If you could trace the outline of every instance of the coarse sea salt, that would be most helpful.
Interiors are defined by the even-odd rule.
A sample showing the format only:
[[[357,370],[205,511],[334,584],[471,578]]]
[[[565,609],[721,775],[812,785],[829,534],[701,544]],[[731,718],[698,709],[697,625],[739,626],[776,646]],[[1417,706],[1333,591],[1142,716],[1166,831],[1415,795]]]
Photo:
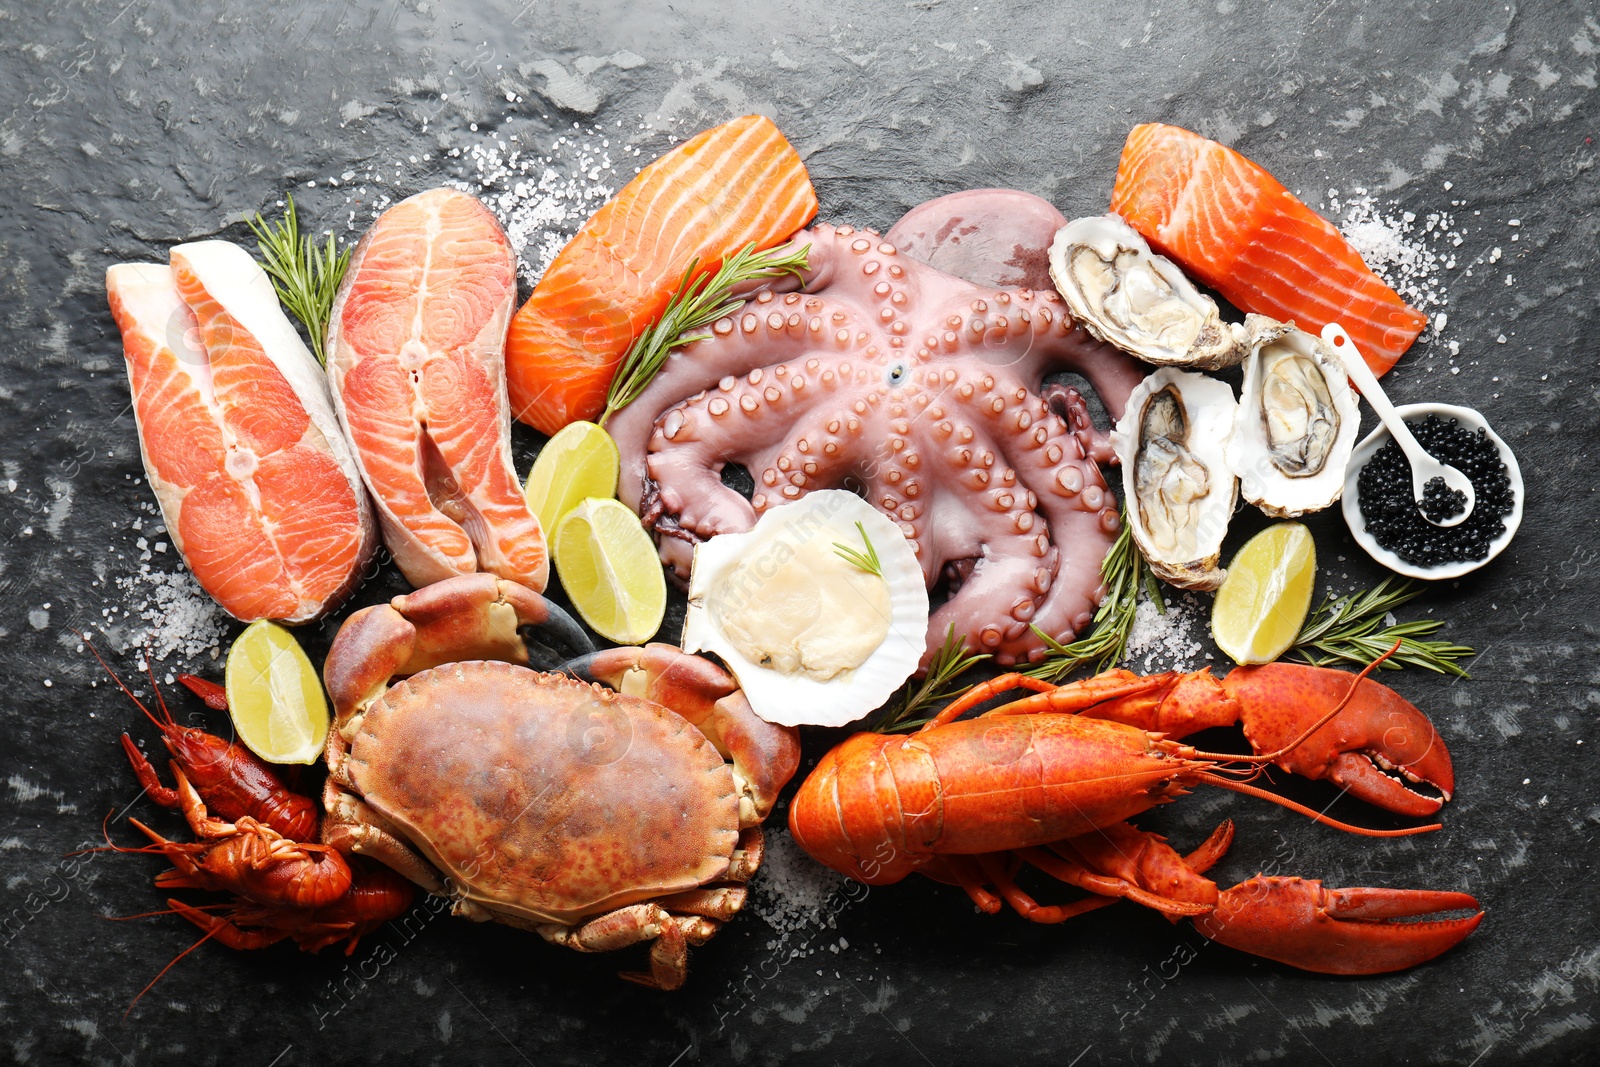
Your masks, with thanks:
[[[144,562],[135,574],[116,577],[116,585],[122,594],[127,625],[108,629],[108,634],[121,646],[160,662],[175,654],[186,661],[206,656],[217,659],[228,631],[227,616],[185,568],[175,572],[156,570]]]
[[[1190,671],[1204,665],[1204,645],[1198,636],[1208,624],[1209,608],[1194,595],[1187,593],[1178,598],[1165,597],[1162,606],[1147,598],[1138,603],[1123,662],[1125,666],[1145,674],[1171,670]]]
[[[1436,251],[1433,246],[1442,243],[1459,247],[1462,238],[1449,211],[1430,212],[1420,220],[1414,213],[1385,210],[1360,187],[1343,203],[1340,230],[1372,271],[1416,309],[1445,308],[1449,298],[1442,271],[1455,267],[1454,254]]]
[[[830,908],[836,909],[835,898],[841,895],[846,880],[842,875],[818,863],[805,853],[785,830],[778,828],[765,831],[765,853],[759,875],[751,884],[748,910],[754,913],[778,933],[786,935],[821,926],[830,917]]]

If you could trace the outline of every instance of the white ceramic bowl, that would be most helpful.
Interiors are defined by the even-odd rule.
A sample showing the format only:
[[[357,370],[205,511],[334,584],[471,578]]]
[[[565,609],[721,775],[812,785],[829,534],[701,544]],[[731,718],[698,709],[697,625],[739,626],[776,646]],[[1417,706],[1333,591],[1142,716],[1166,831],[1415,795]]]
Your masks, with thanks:
[[[1402,575],[1430,580],[1455,578],[1477,569],[1497,556],[1509,543],[1517,531],[1523,515],[1524,487],[1518,464],[1512,451],[1493,431],[1479,412],[1465,407],[1433,403],[1419,403],[1398,406],[1395,411],[1408,422],[1420,421],[1431,414],[1446,420],[1453,418],[1469,432],[1482,428],[1498,450],[1506,466],[1514,502],[1512,512],[1504,518],[1505,530],[1491,545],[1486,556],[1481,560],[1466,561],[1430,568],[1415,566],[1382,546],[1366,531],[1365,521],[1360,512],[1358,478],[1360,471],[1379,449],[1389,442],[1391,435],[1381,423],[1355,447],[1347,467],[1341,508],[1351,533],[1364,550],[1381,564]]]

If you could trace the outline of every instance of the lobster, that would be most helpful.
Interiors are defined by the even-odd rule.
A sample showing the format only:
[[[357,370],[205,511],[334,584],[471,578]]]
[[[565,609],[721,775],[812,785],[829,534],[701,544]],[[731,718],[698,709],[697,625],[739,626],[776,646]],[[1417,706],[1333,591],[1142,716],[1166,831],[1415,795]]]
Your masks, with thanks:
[[[1161,837],[1123,821],[1205,784],[1261,796],[1339,828],[1378,837],[1437,830],[1437,825],[1383,831],[1354,828],[1236,779],[1269,763],[1309,778],[1330,780],[1358,797],[1395,813],[1421,817],[1437,811],[1455,788],[1449,753],[1426,717],[1398,694],[1358,673],[1288,664],[1236,668],[1220,681],[1206,670],[1143,677],[1118,669],[1061,687],[1013,673],[973,687],[913,734],[857,733],[824,755],[789,805],[789,826],[795,841],[817,861],[867,885],[889,885],[915,872],[961,888],[980,909],[992,915],[1007,905],[1034,923],[1056,923],[1124,898],[1156,909],[1175,921],[1185,915],[1211,941],[1306,970],[1334,974],[1373,974],[1404,969],[1441,955],[1472,933],[1483,917],[1478,902],[1466,893],[1374,888],[1331,888],[1306,878],[1259,875],[1223,891],[1204,875],[1232,843],[1233,823],[1225,822],[1195,852],[1182,856]],[[1041,905],[1016,883],[1023,862],[1093,895],[1065,905]],[[1255,756],[1201,752],[1178,740],[1205,728],[1241,724]],[[971,719],[959,719],[968,710],[1021,687],[1034,693]],[[1392,921],[1463,910],[1471,916],[1411,922]],[[1441,794],[1435,798],[1411,787],[1420,782]]]

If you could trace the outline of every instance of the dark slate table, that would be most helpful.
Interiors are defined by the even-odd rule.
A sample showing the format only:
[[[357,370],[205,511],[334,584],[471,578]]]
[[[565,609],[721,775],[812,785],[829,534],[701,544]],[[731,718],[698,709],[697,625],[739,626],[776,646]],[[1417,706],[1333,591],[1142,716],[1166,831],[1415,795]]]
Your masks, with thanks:
[[[1600,21],[1583,2],[1441,3],[975,4],[944,0],[839,5],[320,3],[177,4],[166,0],[0,6],[0,348],[0,516],[5,746],[0,754],[0,1028],[15,1062],[328,1064],[345,1062],[714,1063],[1508,1062],[1594,1060],[1600,956],[1596,878],[1597,544],[1596,137]],[[1389,680],[1432,715],[1454,754],[1459,786],[1439,834],[1397,842],[1351,838],[1244,799],[1210,792],[1146,821],[1186,845],[1225,815],[1239,821],[1240,839],[1217,873],[1229,882],[1268,868],[1332,881],[1471,890],[1488,910],[1480,932],[1445,958],[1396,976],[1352,980],[1306,975],[1221,948],[1130,904],[1058,928],[978,915],[955,891],[926,882],[837,893],[786,937],[750,913],[694,955],[689,987],[667,996],[617,981],[618,960],[563,952],[510,929],[445,918],[384,929],[350,957],[200,947],[125,1016],[130,1000],[195,933],[176,917],[108,921],[161,907],[151,857],[62,855],[99,840],[102,818],[127,843],[126,814],[146,815],[115,740],[122,730],[149,731],[79,648],[75,630],[101,630],[119,668],[131,671],[140,554],[160,536],[137,459],[117,336],[105,307],[102,273],[114,261],[161,256],[177,240],[244,235],[239,219],[295,189],[309,218],[340,223],[347,193],[324,179],[377,166],[389,192],[408,193],[466,171],[448,151],[508,130],[546,151],[575,123],[614,130],[612,186],[678,136],[753,109],[771,114],[806,157],[827,219],[883,228],[918,201],[966,187],[1009,185],[1046,195],[1070,215],[1103,211],[1124,134],[1139,120],[1173,121],[1235,144],[1317,205],[1363,186],[1387,214],[1450,211],[1462,239],[1447,285],[1449,325],[1387,379],[1394,399],[1475,405],[1519,453],[1529,492],[1526,522],[1509,552],[1479,574],[1433,588],[1404,617],[1433,612],[1478,653],[1468,682],[1408,671]],[[1344,590],[1379,578],[1333,516],[1313,522],[1331,573]],[[376,602],[403,588],[391,568],[368,583],[357,602]],[[1336,813],[1381,823],[1368,808],[1341,801]],[[176,652],[158,667],[211,666]],[[318,656],[333,628],[304,634]],[[523,470],[538,440],[519,434]]]

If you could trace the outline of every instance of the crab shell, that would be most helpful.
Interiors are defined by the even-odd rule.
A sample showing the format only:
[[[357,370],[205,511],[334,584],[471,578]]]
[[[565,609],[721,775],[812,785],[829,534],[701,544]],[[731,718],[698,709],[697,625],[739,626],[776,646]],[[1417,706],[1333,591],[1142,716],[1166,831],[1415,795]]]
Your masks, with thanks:
[[[345,771],[367,804],[396,826],[448,879],[457,898],[473,901],[513,922],[571,924],[591,915],[710,882],[726,874],[739,837],[739,796],[732,770],[705,735],[680,715],[650,700],[618,694],[601,686],[502,662],[468,661],[428,669],[392,686],[369,707],[352,741]]]

